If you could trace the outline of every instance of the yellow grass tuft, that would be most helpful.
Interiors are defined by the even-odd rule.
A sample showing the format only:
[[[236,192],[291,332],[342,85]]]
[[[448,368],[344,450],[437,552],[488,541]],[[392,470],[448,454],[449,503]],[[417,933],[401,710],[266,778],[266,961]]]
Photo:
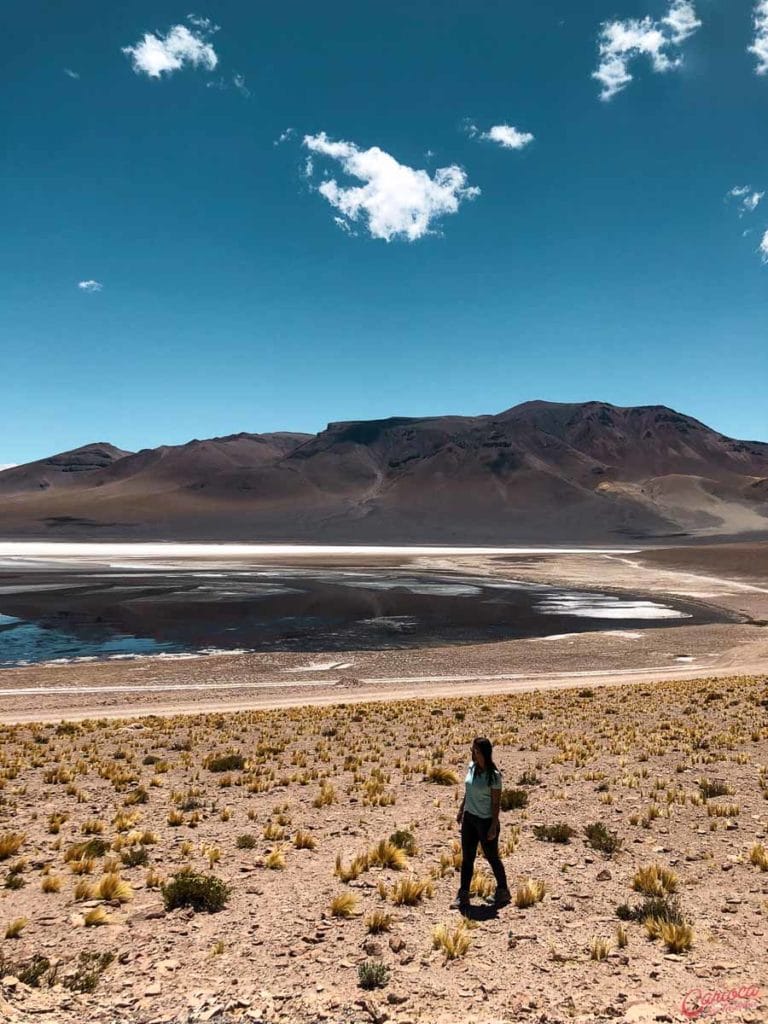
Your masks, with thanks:
[[[482,898],[490,896],[495,890],[495,881],[493,877],[482,869],[476,869],[473,874],[470,886],[470,893]]]
[[[96,898],[96,886],[92,883],[82,878],[75,886],[74,891],[74,899],[79,902],[92,900]]]
[[[286,864],[285,856],[282,848],[278,847],[269,853],[264,860],[264,866],[269,869],[276,870],[281,870],[285,868]]]
[[[463,919],[455,928],[445,924],[438,924],[432,931],[432,943],[433,949],[438,949],[442,951],[446,961],[457,959],[465,955],[471,943],[472,937]]]
[[[293,837],[293,844],[296,849],[305,849],[314,850],[317,844],[311,833],[305,830],[298,830]]]
[[[123,903],[129,902],[133,897],[133,891],[129,882],[120,878],[116,872],[111,872],[103,876],[97,884],[94,898]]]
[[[518,908],[523,909],[533,906],[536,903],[542,901],[547,890],[546,884],[542,881],[531,879],[530,878],[517,887],[515,898],[515,904]]]
[[[5,860],[16,854],[25,841],[27,836],[23,833],[17,832],[11,832],[0,835],[0,861]]]
[[[111,918],[103,906],[98,906],[88,911],[84,917],[84,923],[86,927],[100,926],[111,923]]]
[[[597,961],[601,961],[607,958],[612,948],[611,940],[603,937],[593,936],[590,943],[589,950],[591,959]]]
[[[657,864],[643,866],[638,869],[633,877],[633,889],[651,897],[661,897],[666,893],[671,894],[677,891],[679,880],[677,875],[672,870]]]
[[[749,863],[758,867],[762,871],[768,871],[768,851],[763,844],[757,843],[751,847],[749,854]]]
[[[22,917],[13,920],[7,924],[5,931],[5,939],[13,939],[18,938],[29,922],[28,918]]]
[[[364,871],[368,869],[369,864],[367,855],[364,854],[355,856],[348,866],[344,865],[342,859],[340,852],[336,857],[334,873],[343,882],[347,882],[355,879]]]
[[[421,903],[425,897],[432,897],[434,892],[432,881],[428,879],[422,880],[412,876],[407,878],[396,881],[392,887],[389,894],[395,905],[415,906]]]
[[[376,910],[366,917],[365,922],[367,931],[371,934],[376,934],[390,930],[391,924],[393,919],[391,914],[381,910]]]
[[[357,908],[358,898],[355,894],[349,892],[345,892],[334,897],[329,906],[331,915],[335,917],[346,918],[352,917]]]
[[[367,853],[367,858],[368,864],[374,866],[379,866],[396,870],[403,870],[407,865],[407,857],[404,850],[396,846],[387,839],[383,839]]]
[[[693,928],[689,923],[683,922],[678,923],[672,922],[663,922],[659,930],[660,936],[666,947],[672,953],[678,953],[690,950],[693,944],[694,934]]]

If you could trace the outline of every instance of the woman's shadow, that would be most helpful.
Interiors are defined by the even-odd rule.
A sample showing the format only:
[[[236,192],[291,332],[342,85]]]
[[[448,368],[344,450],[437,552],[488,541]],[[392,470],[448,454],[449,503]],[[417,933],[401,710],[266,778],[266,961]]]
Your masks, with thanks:
[[[479,922],[486,921],[498,918],[499,914],[499,908],[494,905],[470,905],[461,910],[461,915],[467,919]]]

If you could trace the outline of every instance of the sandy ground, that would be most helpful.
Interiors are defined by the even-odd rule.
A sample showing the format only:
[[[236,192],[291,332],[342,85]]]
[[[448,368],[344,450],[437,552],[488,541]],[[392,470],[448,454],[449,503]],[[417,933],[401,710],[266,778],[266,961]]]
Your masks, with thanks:
[[[416,564],[648,594],[682,596],[729,610],[731,622],[403,652],[353,652],[343,655],[255,655],[24,668],[0,672],[0,1017],[0,1021],[112,1024],[275,1023],[510,1024],[515,1021],[684,1021],[686,1008],[736,992],[715,1017],[724,1021],[768,1021],[768,872],[749,859],[754,847],[768,845],[768,629],[768,581],[756,556],[725,565],[723,552],[676,561],[650,553],[532,554],[508,560],[474,554],[416,555]],[[513,893],[528,878],[546,883],[541,903],[495,911],[474,897],[467,952],[449,961],[432,937],[437,925],[454,932],[461,918],[447,907],[456,890],[455,813],[462,787],[428,781],[433,768],[449,769],[461,780],[473,735],[490,734],[506,786],[528,792],[527,807],[502,814],[502,849]],[[650,863],[672,869],[682,914],[694,929],[691,949],[672,953],[637,921],[625,922],[627,945],[619,944],[617,906],[643,902],[632,881]],[[225,908],[214,914],[165,909],[160,885],[185,865],[225,880],[231,890]],[[346,882],[334,871],[400,829],[412,832],[416,846],[401,871],[372,865]],[[114,953],[91,995],[77,990],[78,956]],[[122,903],[75,889],[79,881],[96,885],[111,866],[131,886]],[[617,833],[623,845],[611,858],[590,847],[583,827],[598,820]],[[66,851],[96,833],[110,849],[73,872]],[[397,904],[394,887],[403,876],[431,883],[431,891],[415,906]],[[34,987],[18,979],[37,954],[60,966]],[[567,823],[577,830],[568,844],[542,842],[533,826]],[[384,987],[361,989],[358,970],[366,960],[385,965]],[[243,767],[214,773],[209,755],[241,752]],[[346,892],[355,897],[350,918],[334,917],[330,901]],[[13,832],[24,837],[18,850],[2,859],[2,840]],[[368,932],[374,911],[391,915],[387,932]],[[703,798],[701,779],[720,782],[723,796]],[[86,927],[85,916],[102,906],[109,923]],[[3,938],[9,922],[28,920],[17,938]],[[314,850],[294,846],[298,831],[311,833]],[[122,858],[145,848],[146,863],[130,867]],[[607,940],[607,958],[592,959],[596,939]],[[8,887],[15,868],[26,884]],[[480,856],[478,886],[488,878]],[[269,869],[276,850],[285,865]],[[316,802],[332,786],[332,800]]]
[[[17,938],[1,939],[0,1019],[9,1022],[232,1022],[446,1024],[683,1020],[682,1007],[728,989],[754,993],[718,1020],[766,1020],[768,873],[749,861],[752,849],[768,841],[768,689],[763,677],[742,677],[465,698],[432,699],[76,724],[5,727],[2,737],[0,842],[11,832],[24,836],[18,850],[0,863],[0,937],[10,922],[28,920]],[[471,738],[490,732],[506,786],[527,792],[527,807],[502,814],[502,850],[513,893],[529,879],[545,883],[544,899],[525,910],[513,905],[495,912],[476,894],[468,919],[469,949],[452,961],[434,943],[435,927],[459,928],[459,915],[448,907],[456,889],[455,816]],[[639,869],[655,864],[670,870],[684,920],[694,928],[691,949],[672,953],[638,921],[628,921],[620,939],[617,906],[643,903],[632,883]],[[218,913],[166,910],[161,885],[187,865],[230,886],[229,900]],[[372,864],[345,881],[336,872],[398,830],[409,830],[417,846],[399,869]],[[80,957],[114,953],[91,995],[76,990]],[[623,843],[611,858],[589,846],[583,828],[601,820]],[[396,886],[403,878],[430,883],[422,899],[413,906],[398,904]],[[567,823],[576,833],[565,845],[538,840],[535,826]],[[95,835],[107,842],[107,853],[72,863],[70,849]],[[382,988],[361,989],[359,967],[370,960],[386,968]],[[130,887],[112,900],[93,889],[112,869]],[[37,987],[19,980],[36,954],[50,961]],[[242,753],[243,767],[216,773],[208,755]],[[351,895],[350,918],[333,916],[332,900]],[[720,782],[724,796],[702,799],[701,779]],[[369,932],[376,911],[389,916],[380,935]],[[476,885],[494,888],[480,857]],[[314,849],[296,848],[297,833],[310,833]],[[444,786],[428,780],[435,769],[450,771]],[[93,910],[108,916],[99,927],[85,924]],[[607,943],[605,960],[591,958],[600,939]],[[26,884],[8,889],[13,873]]]

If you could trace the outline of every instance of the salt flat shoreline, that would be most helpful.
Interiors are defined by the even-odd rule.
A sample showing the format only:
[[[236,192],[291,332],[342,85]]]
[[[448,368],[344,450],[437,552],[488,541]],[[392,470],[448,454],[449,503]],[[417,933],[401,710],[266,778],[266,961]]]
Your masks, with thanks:
[[[602,550],[506,548],[477,554],[468,548],[395,549],[410,567],[430,571],[472,573],[490,577],[512,574],[521,581],[644,594],[658,598],[684,598],[729,611],[735,621],[706,625],[679,625],[669,629],[655,623],[634,632],[608,631],[465,645],[375,651],[250,653],[171,658],[144,656],[129,660],[33,665],[0,671],[0,721],[191,712],[365,700],[393,700],[405,696],[491,692],[506,685],[510,690],[558,687],[593,675],[597,681],[678,678],[725,676],[768,669],[768,631],[756,623],[768,620],[768,573],[765,569],[768,544],[740,545],[731,572],[727,546],[681,550],[679,566],[672,551],[661,565],[638,548]],[[74,545],[12,544],[13,549],[35,550],[37,557],[50,548],[71,552]],[[317,657],[343,662],[343,668],[331,671],[316,668]],[[315,556],[332,562],[344,556],[326,554],[330,548],[314,547]],[[85,545],[90,550],[115,552],[116,545]],[[9,553],[9,543],[0,543],[0,560]],[[151,550],[151,559],[159,545],[130,545]],[[346,549],[356,557],[367,549]],[[202,546],[174,545],[175,550]],[[204,545],[206,551],[226,546]]]

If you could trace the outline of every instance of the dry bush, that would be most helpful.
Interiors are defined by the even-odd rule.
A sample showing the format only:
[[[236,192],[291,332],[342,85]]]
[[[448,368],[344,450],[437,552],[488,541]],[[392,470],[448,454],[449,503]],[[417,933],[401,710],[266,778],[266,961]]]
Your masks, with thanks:
[[[110,901],[115,901],[121,903],[126,903],[133,899],[133,891],[129,882],[123,879],[115,872],[111,872],[106,874],[100,879],[95,888],[95,898]]]
[[[542,901],[547,890],[546,884],[542,881],[532,879],[528,879],[518,886],[515,896],[515,905],[519,908],[524,909],[532,906],[536,903]]]
[[[651,897],[662,897],[665,893],[671,894],[677,891],[679,880],[675,872],[658,864],[652,864],[639,868],[634,874],[632,884],[634,890]]]
[[[358,902],[358,898],[354,893],[344,892],[333,898],[329,906],[330,914],[335,917],[348,918],[355,914]]]
[[[432,882],[428,879],[422,880],[412,876],[395,882],[390,890],[389,895],[395,905],[415,906],[421,903],[425,897],[432,897],[434,893]]]
[[[21,917],[13,920],[7,924],[4,935],[6,939],[14,939],[19,937],[24,929],[28,925],[29,921],[26,917]]]
[[[0,861],[3,861],[15,855],[24,843],[26,839],[26,834],[18,832],[11,832],[0,835]]]
[[[458,959],[466,954],[472,941],[471,933],[463,918],[461,922],[456,926],[440,924],[435,927],[432,932],[432,949],[441,950],[446,961]]]

